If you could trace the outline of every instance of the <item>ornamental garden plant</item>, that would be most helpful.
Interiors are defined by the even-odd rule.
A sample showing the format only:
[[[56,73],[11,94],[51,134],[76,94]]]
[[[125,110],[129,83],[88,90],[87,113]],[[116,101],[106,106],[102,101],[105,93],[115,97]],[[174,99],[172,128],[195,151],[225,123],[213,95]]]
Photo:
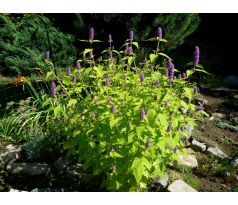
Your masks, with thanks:
[[[167,165],[171,164],[178,159],[178,155],[186,153],[186,146],[188,142],[188,130],[195,126],[197,116],[207,115],[203,110],[204,100],[198,100],[198,89],[195,83],[190,82],[190,76],[197,72],[205,72],[199,62],[199,48],[195,46],[193,62],[189,63],[190,69],[182,73],[173,60],[159,49],[162,44],[166,44],[167,40],[163,38],[163,32],[161,28],[157,29],[155,37],[145,40],[154,42],[155,47],[148,56],[144,56],[144,62],[138,62],[137,55],[141,48],[138,42],[134,42],[134,34],[131,30],[128,38],[118,51],[114,48],[112,35],[108,35],[108,48],[96,54],[94,45],[103,42],[94,38],[94,30],[92,27],[89,31],[89,40],[80,40],[86,42],[90,45],[82,52],[82,59],[77,60],[74,66],[68,68],[64,76],[57,76],[57,68],[51,63],[49,53],[47,53],[46,64],[51,70],[47,74],[46,78],[52,80],[50,95],[43,96],[44,100],[43,105],[46,110],[49,121],[61,122],[64,127],[62,135],[67,136],[67,143],[63,146],[68,151],[68,156],[76,158],[83,163],[84,167],[96,175],[104,175],[102,186],[111,191],[139,191],[146,189],[148,181],[155,176],[163,176]]]

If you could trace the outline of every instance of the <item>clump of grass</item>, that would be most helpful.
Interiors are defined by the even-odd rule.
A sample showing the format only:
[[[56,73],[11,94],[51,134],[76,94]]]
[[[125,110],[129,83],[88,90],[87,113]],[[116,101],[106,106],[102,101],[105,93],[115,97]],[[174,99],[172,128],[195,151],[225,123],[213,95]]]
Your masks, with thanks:
[[[201,191],[203,187],[202,183],[199,179],[195,178],[192,174],[181,174],[181,176],[182,180],[188,184],[196,190],[199,191]]]

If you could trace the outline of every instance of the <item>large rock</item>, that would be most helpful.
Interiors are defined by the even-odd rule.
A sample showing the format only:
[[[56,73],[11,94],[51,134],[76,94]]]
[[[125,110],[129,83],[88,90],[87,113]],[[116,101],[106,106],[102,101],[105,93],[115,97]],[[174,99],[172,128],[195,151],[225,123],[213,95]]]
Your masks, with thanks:
[[[169,178],[169,175],[166,171],[165,174],[162,176],[164,177],[162,177],[158,180],[159,186],[161,186],[163,188],[167,187]]]
[[[238,157],[236,157],[231,160],[231,164],[237,166],[238,164]]]
[[[4,167],[9,163],[14,161],[20,158],[20,154],[22,150],[22,146],[16,145],[9,144],[11,145],[7,145],[7,146],[0,149],[0,168],[3,167]]]
[[[217,147],[209,147],[207,150],[208,153],[215,155],[215,156],[220,158],[223,159],[228,158],[228,156],[221,150],[216,146]]]
[[[169,185],[167,190],[170,192],[197,192],[197,191],[183,181],[181,180],[177,180],[175,181],[171,184]]]
[[[194,168],[198,166],[198,163],[196,157],[193,155],[179,155],[178,158],[178,164],[184,166],[191,168]]]
[[[191,142],[191,146],[194,150],[202,152],[205,152],[206,148],[206,145],[205,144],[200,142],[196,140],[194,140]]]
[[[53,165],[54,170],[59,174],[61,174],[65,171],[68,166],[69,166],[70,162],[68,159],[62,158],[60,158],[56,160]]]
[[[11,163],[7,165],[6,169],[9,173],[14,174],[30,176],[36,176],[45,174],[50,170],[50,166],[44,163],[45,164],[37,163]]]

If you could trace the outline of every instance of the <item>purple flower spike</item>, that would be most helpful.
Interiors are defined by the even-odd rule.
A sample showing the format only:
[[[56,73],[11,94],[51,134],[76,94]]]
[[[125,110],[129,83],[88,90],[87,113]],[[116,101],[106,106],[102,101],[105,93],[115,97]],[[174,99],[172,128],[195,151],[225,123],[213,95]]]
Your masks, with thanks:
[[[77,81],[76,77],[74,77],[73,80],[74,83],[78,82]]]
[[[110,77],[108,75],[105,82],[105,86],[109,86],[110,84]]]
[[[86,58],[86,54],[83,53],[83,60],[87,59]]]
[[[143,83],[144,81],[144,77],[145,79],[144,74],[145,73],[141,73],[140,76],[140,82]]]
[[[49,61],[49,57],[50,53],[49,51],[46,51],[45,56],[45,60],[48,61]]]
[[[112,171],[115,172],[116,170],[116,166],[112,166]]]
[[[78,60],[77,59],[76,64],[77,68],[80,69],[81,65],[80,66],[80,61]]]
[[[203,107],[205,104],[205,99],[202,99],[201,103]]]
[[[187,77],[186,73],[182,73],[182,78],[186,78]]]
[[[110,104],[111,100],[109,97],[107,100],[107,104]]]
[[[158,81],[157,79],[155,82],[156,85],[159,85],[160,83],[159,79]]]
[[[90,28],[89,33],[89,39],[91,42],[94,38],[94,29],[92,28]]]
[[[184,126],[181,126],[180,128],[180,132],[181,130],[183,133],[184,129]]]
[[[109,51],[109,58],[112,59],[113,55],[112,56],[112,51]]]
[[[71,72],[71,67],[68,67],[67,71],[67,75],[70,76]]]
[[[128,49],[128,44],[126,44],[125,47],[125,51],[129,50]]]
[[[199,111],[204,110],[204,107],[203,106],[199,106],[195,108],[195,111]]]
[[[134,37],[134,32],[132,31],[130,31],[129,38],[130,41],[133,41]]]
[[[184,142],[185,146],[188,146],[189,144],[189,140],[187,139],[186,138]]]
[[[151,145],[151,143],[150,139],[147,139],[146,144],[146,148],[149,149]]]
[[[199,48],[197,45],[194,50],[194,66],[198,65],[199,61],[200,53]]]
[[[168,62],[168,77],[171,79],[173,79],[174,75],[174,64],[173,64],[171,59],[169,59]]]
[[[109,35],[108,38],[109,36],[109,41],[112,41],[112,35],[110,33]]]
[[[141,108],[140,113],[141,120],[144,120],[145,116],[145,112],[144,108]]]
[[[181,79],[182,78],[181,74],[178,74],[178,79]]]
[[[129,56],[132,55],[133,50],[132,47],[133,46],[129,46],[127,50],[127,53]]]
[[[93,52],[91,51],[90,50],[89,55],[90,59],[94,58],[93,57]]]
[[[167,129],[167,132],[171,132],[172,130],[172,123],[170,122]]]
[[[56,94],[56,85],[53,81],[52,83],[51,88],[51,93],[54,98]]]
[[[112,104],[111,108],[111,112],[114,113],[115,113],[116,109],[114,104]]]
[[[157,37],[162,38],[162,28],[160,27],[158,28],[156,33]]]
[[[198,87],[196,86],[194,86],[194,94],[198,93]]]

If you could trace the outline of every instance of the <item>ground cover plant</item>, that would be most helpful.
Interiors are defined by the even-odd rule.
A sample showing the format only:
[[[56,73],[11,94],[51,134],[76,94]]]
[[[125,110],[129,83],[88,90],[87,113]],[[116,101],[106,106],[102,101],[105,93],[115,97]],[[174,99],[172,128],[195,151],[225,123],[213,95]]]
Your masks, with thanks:
[[[188,64],[192,68],[184,73],[180,73],[179,69],[175,68],[173,60],[168,56],[160,51],[160,44],[168,42],[163,37],[162,29],[158,28],[156,37],[147,40],[155,43],[155,48],[150,55],[145,57],[143,62],[137,62],[137,57],[134,51],[141,48],[138,43],[134,41],[134,32],[130,32],[129,37],[119,51],[114,49],[112,36],[108,35],[108,48],[104,50],[98,56],[94,52],[93,45],[102,41],[94,39],[94,31],[92,27],[89,32],[89,40],[81,40],[88,42],[89,46],[82,53],[83,58],[78,60],[74,67],[68,67],[66,75],[60,79],[56,74],[57,67],[51,66],[52,70],[45,76],[54,80],[51,87],[51,95],[45,97],[43,105],[52,116],[51,120],[64,124],[64,134],[69,142],[64,144],[69,156],[73,156],[83,163],[85,168],[97,175],[102,174],[106,176],[103,185],[110,191],[139,191],[146,188],[148,180],[154,176],[162,176],[167,166],[177,160],[177,155],[186,152],[184,148],[188,142],[187,137],[191,128],[195,126],[195,115],[207,115],[203,110],[204,100],[198,101],[196,97],[198,90],[194,83],[189,82],[189,77],[196,72],[205,72],[199,62],[199,48],[195,46],[194,55],[194,61]],[[52,63],[47,59],[50,66]]]

